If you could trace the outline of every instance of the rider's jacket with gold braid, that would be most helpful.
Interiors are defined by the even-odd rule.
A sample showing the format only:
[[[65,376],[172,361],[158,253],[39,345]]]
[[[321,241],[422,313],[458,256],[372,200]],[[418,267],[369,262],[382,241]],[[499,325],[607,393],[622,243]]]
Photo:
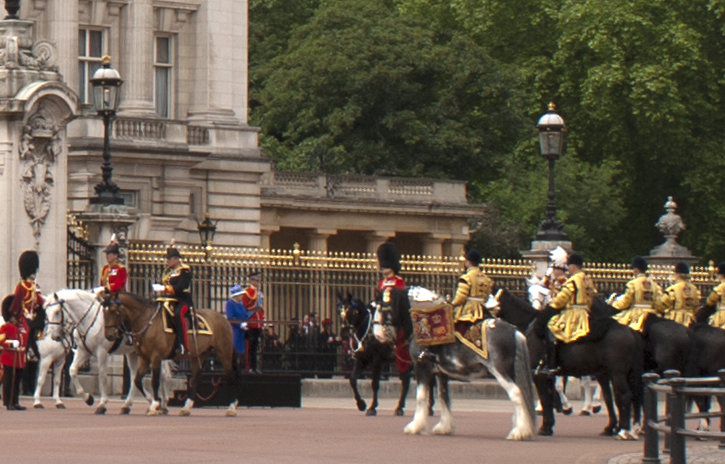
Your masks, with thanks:
[[[641,273],[627,283],[625,293],[611,305],[620,312],[613,318],[622,324],[628,326],[634,330],[642,332],[645,320],[648,314],[656,312],[656,306],[660,300],[662,291],[661,287],[650,277],[643,273]]]
[[[34,319],[35,315],[35,310],[43,305],[44,300],[39,292],[33,279],[22,280],[16,285],[13,302],[10,308],[10,313],[15,315],[19,320],[30,319]]]
[[[100,283],[106,290],[113,294],[126,290],[125,288],[128,274],[125,266],[115,263],[117,264],[106,264],[102,269]]]
[[[166,268],[163,274],[161,282],[164,286],[164,295],[175,299],[180,303],[185,303],[190,307],[194,305],[191,294],[192,272],[191,268],[187,264],[179,263],[175,266]]]
[[[543,286],[549,289],[549,295],[550,299],[554,299],[561,290],[564,285],[568,280],[565,274],[563,274],[558,277],[550,276],[546,276],[543,283]]]
[[[451,304],[455,309],[454,321],[474,322],[483,319],[484,315],[484,304],[491,293],[494,283],[479,267],[469,267],[466,273],[459,278],[456,294]]]
[[[579,271],[569,277],[569,278],[555,298],[550,302],[549,306],[560,311],[549,320],[548,326],[554,337],[565,343],[574,341],[588,334],[589,330],[588,312],[593,300],[596,290],[590,278],[583,271]]]
[[[725,280],[715,287],[706,300],[706,304],[709,306],[716,306],[716,310],[714,314],[711,315],[708,321],[710,325],[724,329],[725,329]]]
[[[688,280],[678,280],[676,283],[666,289],[662,296],[659,307],[665,318],[673,320],[688,327],[694,319],[694,315],[697,310],[701,296],[697,287]]]

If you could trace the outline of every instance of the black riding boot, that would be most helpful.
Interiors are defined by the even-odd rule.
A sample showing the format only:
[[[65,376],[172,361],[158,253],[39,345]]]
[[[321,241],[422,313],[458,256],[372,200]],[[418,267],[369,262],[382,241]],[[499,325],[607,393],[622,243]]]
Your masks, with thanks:
[[[551,333],[548,331],[545,337],[546,353],[545,359],[541,363],[536,373],[540,374],[554,376],[559,374],[559,370],[557,359],[557,350],[556,341]]]

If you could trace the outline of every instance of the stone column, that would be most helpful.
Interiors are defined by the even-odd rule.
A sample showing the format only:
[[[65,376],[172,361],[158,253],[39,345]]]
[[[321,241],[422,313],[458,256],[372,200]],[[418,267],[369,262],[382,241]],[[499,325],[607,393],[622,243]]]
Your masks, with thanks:
[[[423,238],[423,255],[427,256],[438,257],[443,256],[443,243],[445,239],[431,234]]]
[[[153,75],[153,67],[149,65],[149,57],[153,57],[154,44],[153,23],[153,9],[151,0],[135,0],[125,6],[127,26],[124,30],[123,44],[120,49],[122,55],[121,60],[113,60],[122,64],[122,68],[117,64],[115,69],[123,69],[122,77],[124,81],[121,91],[123,92],[119,109],[119,116],[144,116],[155,115],[155,108],[153,104],[153,90],[154,86]]]
[[[196,14],[195,89],[189,114],[189,120],[220,122],[235,124],[247,122],[247,23],[247,2],[236,0],[204,0]]]
[[[378,247],[388,239],[395,236],[395,232],[391,231],[386,232],[384,231],[376,231],[366,235],[367,245],[367,252],[374,254],[377,252]]]
[[[327,250],[327,240],[330,235],[334,235],[338,231],[335,229],[316,229],[311,233],[309,235],[309,251],[326,252]]]
[[[138,219],[137,212],[123,205],[89,205],[88,209],[77,216],[88,227],[89,243],[95,247],[95,276],[98,281],[102,267],[107,263],[103,250],[109,244],[111,237],[115,234],[120,245],[122,254],[121,261],[125,263],[126,257],[125,250],[130,228]]]
[[[47,3],[47,15],[48,33],[49,37],[53,37],[57,44],[63,44],[57,49],[59,70],[66,80],[72,86],[77,90],[78,88],[78,0],[55,0]]]

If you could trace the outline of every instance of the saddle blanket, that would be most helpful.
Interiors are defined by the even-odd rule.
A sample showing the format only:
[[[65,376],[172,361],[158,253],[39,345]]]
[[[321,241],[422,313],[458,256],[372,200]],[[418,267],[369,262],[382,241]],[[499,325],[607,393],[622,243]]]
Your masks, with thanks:
[[[167,333],[174,333],[174,306],[175,302],[172,300],[163,300],[158,303],[163,305],[162,316],[164,331]],[[202,335],[212,335],[212,331],[208,322],[202,315],[196,313],[196,327],[197,329],[196,333]],[[192,335],[192,324],[188,324],[188,333]],[[191,310],[187,314],[187,318],[193,317]]]
[[[497,319],[493,318],[488,318],[474,324],[466,331],[465,336],[455,331],[455,336],[460,342],[480,356],[488,360],[488,351],[486,329],[487,327],[491,328],[495,327]]]
[[[441,298],[435,301],[423,302],[414,301],[410,310],[411,318],[413,323],[414,335],[416,342],[421,346],[429,346],[453,343],[455,340],[455,333],[453,319],[453,307],[443,299]]]

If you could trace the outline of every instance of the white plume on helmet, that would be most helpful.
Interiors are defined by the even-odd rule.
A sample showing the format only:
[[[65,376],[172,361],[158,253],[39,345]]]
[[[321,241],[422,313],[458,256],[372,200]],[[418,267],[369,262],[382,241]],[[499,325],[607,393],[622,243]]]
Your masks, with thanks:
[[[556,248],[550,251],[550,260],[553,267],[562,268],[566,269],[568,258],[568,253],[561,246],[557,246]]]

